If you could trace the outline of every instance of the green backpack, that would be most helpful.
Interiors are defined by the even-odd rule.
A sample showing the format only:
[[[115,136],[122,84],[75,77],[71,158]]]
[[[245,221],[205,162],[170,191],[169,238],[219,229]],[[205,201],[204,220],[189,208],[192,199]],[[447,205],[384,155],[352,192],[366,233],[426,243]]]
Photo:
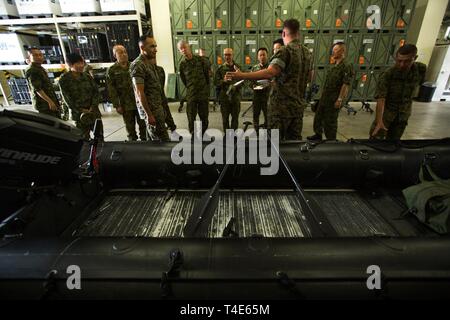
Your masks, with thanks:
[[[403,194],[405,197],[410,213],[414,214],[420,221],[426,224],[435,231],[441,234],[450,233],[450,180],[444,180],[438,177],[427,164],[421,167],[419,178],[421,183],[407,188],[403,190]],[[432,180],[425,180],[424,175],[424,166]]]

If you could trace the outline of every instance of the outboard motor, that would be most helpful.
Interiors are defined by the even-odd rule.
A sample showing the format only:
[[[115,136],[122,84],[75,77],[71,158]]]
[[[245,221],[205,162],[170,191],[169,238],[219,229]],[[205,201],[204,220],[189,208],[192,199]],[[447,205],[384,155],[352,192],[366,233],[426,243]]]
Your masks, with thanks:
[[[81,131],[69,123],[44,114],[24,110],[16,111],[5,110],[0,112],[0,199],[0,220],[14,207],[14,203],[24,196],[24,192],[38,190],[43,187],[55,185],[71,179],[73,171],[78,167],[80,153],[83,143]]]

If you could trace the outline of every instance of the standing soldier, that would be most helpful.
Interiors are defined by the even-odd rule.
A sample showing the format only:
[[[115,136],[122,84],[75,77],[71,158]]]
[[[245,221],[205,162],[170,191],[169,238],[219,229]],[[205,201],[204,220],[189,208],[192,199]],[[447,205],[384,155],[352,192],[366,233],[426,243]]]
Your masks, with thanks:
[[[32,48],[28,50],[28,58],[31,65],[26,69],[25,74],[31,90],[32,104],[35,109],[40,113],[47,114],[60,119],[61,117],[61,109],[53,86],[49,78],[46,70],[42,66],[44,59],[42,52],[36,48]]]
[[[136,102],[134,94],[132,80],[129,71],[130,64],[128,60],[128,55],[125,47],[121,45],[115,45],[113,48],[113,55],[117,61],[112,66],[108,68],[106,75],[108,90],[111,101],[119,114],[121,114],[126,128],[128,139],[130,141],[135,141],[138,139],[135,127],[137,122],[139,129],[139,135],[141,140],[143,141],[147,140],[146,131],[146,126],[145,121],[141,119],[136,106]]]
[[[151,63],[151,59],[156,58],[157,46],[155,39],[147,35],[139,37],[139,41],[140,55],[133,61],[130,67],[130,71],[135,89],[135,93],[140,106],[143,110],[144,115],[149,126],[153,133],[160,139],[164,141],[169,141],[169,136],[165,124],[165,120],[166,118],[163,106],[163,101],[161,84],[156,67]]]
[[[410,44],[406,44],[398,49],[395,58],[396,62],[394,66],[385,71],[378,82],[375,98],[377,99],[376,118],[371,126],[370,133],[371,138],[379,139],[400,140],[408,123],[408,120],[411,114],[412,102],[413,94],[417,86],[421,85],[424,81],[426,72],[426,65],[415,61],[417,58],[417,46]]]
[[[267,105],[271,87],[270,88],[270,84],[266,86],[257,84],[259,83],[252,81],[253,97],[253,124],[257,133],[259,129],[259,119],[262,110],[264,119],[264,125],[267,125]],[[259,63],[252,67],[251,71],[254,72],[268,68],[268,50],[265,48],[259,48],[257,54]]]
[[[81,129],[85,138],[88,139],[90,136],[90,131],[93,130],[96,119],[101,119],[101,114],[98,107],[100,99],[98,88],[94,80],[86,73],[83,70],[85,63],[83,58],[78,53],[70,53],[67,57],[67,61],[70,71],[64,74],[60,77],[59,84],[61,92],[64,102],[71,111],[72,115],[72,120],[74,120],[77,127]],[[103,139],[103,127],[100,128],[101,139]]]
[[[186,109],[188,121],[189,129],[191,133],[194,131],[194,124],[197,114],[197,112],[202,123],[202,131],[205,132],[209,124],[208,115],[209,117],[210,67],[209,61],[206,63],[206,59],[192,54],[191,48],[187,42],[183,40],[180,40],[177,45],[179,52],[184,56],[179,67],[180,77],[186,88],[187,109]]]
[[[238,119],[240,111],[241,91],[241,86],[235,87],[234,84],[238,81],[224,77],[227,73],[232,72],[241,68],[233,61],[233,49],[227,47],[224,51],[224,57],[225,63],[218,68],[215,75],[215,85],[220,87],[219,98],[219,102],[220,104],[224,131],[230,128],[234,130],[238,129]],[[230,126],[229,118],[231,114],[231,124]]]
[[[352,79],[354,74],[352,65],[345,61],[346,51],[345,43],[339,42],[333,46],[331,59],[334,64],[330,66],[327,72],[321,96],[315,113],[314,122],[314,129],[315,135],[307,137],[310,140],[322,140],[323,131],[327,140],[336,140],[338,123],[339,112],[343,105],[343,101],[346,99]]]
[[[162,90],[163,106],[165,113],[165,123],[166,123],[168,127],[172,132],[176,130],[176,126],[172,117],[168,103],[168,100],[166,96],[164,91],[165,83],[165,71],[163,67],[157,65],[156,58],[152,59],[151,58],[151,63],[154,64],[157,70],[159,79],[160,81]]]
[[[251,80],[270,79],[275,78],[275,83],[269,98],[268,113],[269,129],[279,129],[280,140],[297,140],[301,134],[300,129],[301,118],[306,104],[304,100],[304,92],[301,92],[302,83],[306,80],[304,78],[307,70],[309,70],[309,57],[305,57],[302,45],[299,39],[300,35],[299,31],[300,25],[298,20],[294,19],[289,19],[284,21],[282,35],[283,41],[285,46],[280,48],[278,52],[271,58],[268,68],[255,72],[247,73],[243,73],[239,71],[227,73],[226,79],[242,79]]]

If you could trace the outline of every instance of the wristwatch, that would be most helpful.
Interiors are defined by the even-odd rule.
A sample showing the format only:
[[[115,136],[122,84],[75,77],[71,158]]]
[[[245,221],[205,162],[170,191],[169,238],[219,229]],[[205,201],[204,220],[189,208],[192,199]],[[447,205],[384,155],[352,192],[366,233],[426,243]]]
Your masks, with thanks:
[[[344,100],[342,98],[338,98],[337,101],[342,102]]]

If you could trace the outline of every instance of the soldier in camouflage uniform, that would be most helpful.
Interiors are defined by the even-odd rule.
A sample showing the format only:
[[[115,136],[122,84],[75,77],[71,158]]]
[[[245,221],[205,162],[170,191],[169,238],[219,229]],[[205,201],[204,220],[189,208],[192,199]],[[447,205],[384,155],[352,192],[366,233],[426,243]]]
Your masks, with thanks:
[[[162,92],[163,106],[165,113],[166,118],[165,119],[165,123],[166,123],[168,127],[172,132],[176,130],[176,126],[172,117],[168,103],[168,100],[166,96],[164,91],[165,81],[165,71],[163,67],[157,65],[156,60],[156,58],[152,59],[151,58],[151,63],[155,65],[157,70],[159,79],[161,83]]]
[[[32,48],[28,50],[28,58],[31,64],[25,71],[25,75],[31,90],[32,104],[35,109],[39,112],[53,116],[59,119],[61,118],[61,109],[53,86],[49,78],[46,70],[42,66],[44,59],[42,52],[36,48]]]
[[[223,65],[219,66],[215,74],[214,81],[215,86],[220,87],[219,98],[223,124],[223,130],[231,129],[236,130],[238,127],[238,120],[240,112],[241,90],[241,86],[237,87],[233,85],[238,81],[231,79],[225,79],[225,75],[230,72],[233,72],[241,67],[233,62],[233,49],[227,47],[224,51],[224,58],[225,62]],[[231,114],[231,126],[229,118]]]
[[[282,35],[285,45],[272,57],[268,68],[253,73],[231,72],[227,73],[226,79],[239,79],[254,80],[275,78],[275,83],[269,98],[268,112],[269,124],[269,129],[279,129],[280,140],[296,140],[301,136],[300,128],[301,118],[306,104],[304,100],[304,92],[301,92],[302,85],[305,81],[305,75],[309,74],[310,62],[310,56],[305,56],[305,52],[299,40],[299,22],[295,19],[289,19],[284,22]]]
[[[259,119],[262,110],[264,119],[264,123],[267,127],[267,105],[270,92],[271,89],[270,84],[264,87],[260,85],[254,80],[251,85],[253,92],[253,124],[256,131],[258,132],[259,128]],[[257,54],[259,63],[255,65],[251,68],[251,72],[254,72],[268,68],[268,52],[266,48],[259,48]]]
[[[140,55],[133,61],[130,67],[130,71],[134,86],[137,99],[139,103],[139,108],[141,108],[141,116],[145,117],[151,134],[164,141],[169,141],[169,137],[165,123],[166,115],[164,110],[161,84],[156,67],[150,60],[156,58],[157,48],[155,39],[149,36],[140,36],[139,41]]]
[[[72,120],[74,120],[77,127],[81,129],[85,138],[88,139],[90,136],[90,131],[93,130],[96,119],[101,119],[101,114],[98,107],[100,100],[98,88],[94,80],[87,73],[83,72],[85,62],[79,54],[72,53],[67,56],[67,61],[70,71],[62,75],[59,81],[59,85],[64,102],[72,112]],[[100,130],[101,139],[103,139],[103,126]]]
[[[322,134],[325,133],[326,139],[331,140],[336,140],[338,123],[338,118],[340,110],[347,95],[354,75],[353,68],[351,64],[345,61],[346,47],[344,43],[337,43],[333,46],[332,53],[333,51],[332,60],[334,64],[330,66],[327,72],[321,96],[315,113],[314,122],[314,129],[315,135],[308,137],[311,140],[322,140]]]
[[[186,88],[187,114],[189,130],[192,133],[194,129],[194,124],[197,114],[197,112],[202,123],[202,131],[205,132],[209,124],[208,115],[209,117],[209,102],[210,80],[210,66],[206,59],[192,54],[191,48],[187,42],[183,40],[178,42],[177,47],[179,51],[183,56],[182,60],[179,67],[180,77]]]
[[[417,58],[417,47],[413,45],[407,44],[396,51],[396,62],[394,66],[388,69],[383,73],[378,82],[375,98],[377,99],[376,117],[370,129],[370,134],[371,138],[379,139],[400,140],[408,123],[408,120],[411,114],[412,102],[413,94],[417,86],[421,85],[424,81],[426,72],[426,65],[421,63],[415,62]]]
[[[120,45],[113,46],[113,54],[117,62],[107,69],[106,80],[107,83],[109,96],[113,105],[116,109],[118,113],[122,115],[126,129],[129,142],[138,140],[135,127],[137,122],[139,129],[139,138],[143,141],[147,140],[146,126],[145,121],[141,119],[137,109],[136,104],[131,77],[129,71],[130,64],[128,60],[128,55],[124,46]]]

